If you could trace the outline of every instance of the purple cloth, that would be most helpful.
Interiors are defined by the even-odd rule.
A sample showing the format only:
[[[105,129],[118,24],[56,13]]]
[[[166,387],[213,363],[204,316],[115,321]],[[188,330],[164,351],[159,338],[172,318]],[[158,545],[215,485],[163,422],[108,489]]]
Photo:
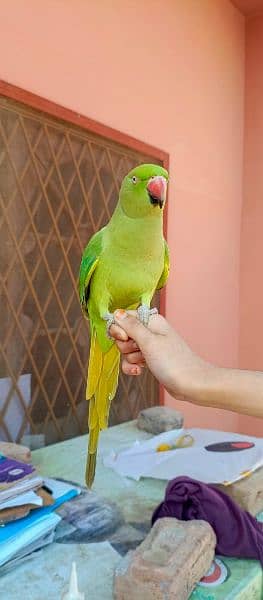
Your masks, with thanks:
[[[226,556],[241,558],[251,558],[258,559],[263,566],[263,524],[259,522],[247,512],[243,510],[226,494],[213,485],[203,483],[185,476],[181,476],[169,482],[167,487],[164,500],[155,510],[152,517],[152,525],[158,519],[164,517],[174,517],[180,520],[188,520],[201,519],[206,521],[212,526],[217,538],[216,553]]]

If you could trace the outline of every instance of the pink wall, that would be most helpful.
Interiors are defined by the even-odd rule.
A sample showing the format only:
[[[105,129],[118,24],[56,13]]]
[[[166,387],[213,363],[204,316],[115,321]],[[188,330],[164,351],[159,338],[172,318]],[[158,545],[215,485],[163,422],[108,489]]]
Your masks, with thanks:
[[[242,219],[241,254],[240,295],[240,367],[258,370],[263,370],[263,285],[262,281],[263,241],[263,170],[262,166],[263,154],[263,14],[262,16],[249,19],[246,26],[246,91],[245,114],[244,187],[244,197]],[[241,416],[239,425],[240,429],[253,433],[262,433],[262,422],[258,419],[251,419]]]
[[[167,315],[196,351],[221,365],[236,366],[238,362],[239,267],[240,223],[242,188],[243,100],[244,80],[244,19],[228,0],[189,0],[185,3],[180,0],[153,0],[143,3],[138,0],[102,0],[95,2],[56,0],[0,0],[0,75],[4,79],[162,148],[171,154],[171,170],[168,239],[171,250],[172,268],[167,293]],[[184,405],[188,423],[237,430],[239,417],[230,413]]]

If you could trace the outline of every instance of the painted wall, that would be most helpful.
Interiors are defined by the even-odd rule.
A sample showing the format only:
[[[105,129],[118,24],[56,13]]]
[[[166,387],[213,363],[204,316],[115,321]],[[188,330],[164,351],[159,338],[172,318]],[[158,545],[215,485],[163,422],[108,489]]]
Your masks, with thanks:
[[[97,2],[57,0],[0,0],[0,77],[166,150],[171,156],[171,176],[168,237],[171,252],[172,268],[167,293],[167,316],[198,353],[220,365],[236,366],[238,362],[239,275],[240,222],[242,187],[243,102],[244,80],[244,19],[228,0],[186,0],[165,0],[149,0],[143,3],[138,0],[101,0]],[[237,430],[238,417],[229,413],[183,405],[188,424],[211,426]]]
[[[241,249],[240,294],[240,368],[263,370],[263,285],[262,281],[263,245],[263,171],[262,167],[263,153],[263,14],[262,16],[248,19],[246,27],[246,84],[245,121],[244,182],[244,196],[242,220]],[[248,432],[262,434],[262,421],[241,416],[239,425],[240,429]]]

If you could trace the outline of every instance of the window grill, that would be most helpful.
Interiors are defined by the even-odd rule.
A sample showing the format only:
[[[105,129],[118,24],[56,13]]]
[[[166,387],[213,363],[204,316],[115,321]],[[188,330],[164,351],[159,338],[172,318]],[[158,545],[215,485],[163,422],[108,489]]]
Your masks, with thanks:
[[[82,251],[92,234],[106,224],[117,202],[118,192],[123,176],[135,165],[142,162],[163,162],[111,140],[52,116],[0,95],[0,261],[1,265],[0,294],[0,439],[17,442],[28,436],[43,435],[45,445],[87,432],[87,404],[85,400],[85,387],[89,341],[89,330],[80,310],[77,289],[78,270]],[[159,403],[159,387],[146,369],[141,378],[128,378],[121,374],[118,392],[111,409],[110,424],[116,424],[136,417],[141,408]]]

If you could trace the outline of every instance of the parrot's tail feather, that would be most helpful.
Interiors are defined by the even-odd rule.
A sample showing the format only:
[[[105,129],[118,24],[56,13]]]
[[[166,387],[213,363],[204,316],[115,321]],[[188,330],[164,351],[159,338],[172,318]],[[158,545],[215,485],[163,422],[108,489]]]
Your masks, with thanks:
[[[99,435],[100,431],[98,417],[96,423],[91,429],[90,423],[89,426],[89,435],[88,454],[86,468],[86,482],[88,487],[91,488],[95,476],[96,462],[97,454],[97,450]],[[90,402],[89,413],[90,418],[92,412],[92,419],[89,418],[89,422],[95,422],[94,414],[96,414],[96,408],[92,407],[95,400],[93,397]]]
[[[95,399],[95,395],[90,399],[89,404],[89,416],[88,423],[90,435],[89,443],[89,447],[91,452],[93,451],[92,448],[94,444],[95,443],[96,443],[96,437],[94,434],[92,438],[92,433],[95,432],[98,427],[99,419],[99,417],[97,411]],[[96,445],[95,446],[95,451],[96,449]]]
[[[100,347],[96,333],[96,331],[94,331],[91,336],[90,357],[89,361],[87,382],[86,395],[86,399],[89,400],[94,395],[97,388],[102,368],[103,358],[103,354]]]
[[[96,465],[97,452],[88,455],[88,457],[86,469],[86,478],[85,476],[87,487],[91,489],[94,479],[95,475]]]
[[[86,480],[88,487],[91,487],[94,479],[95,473],[97,449],[100,430],[107,427],[111,400],[113,399],[117,389],[118,381],[120,354],[117,347],[114,343],[107,352],[103,353],[101,349],[95,333],[92,335],[88,373],[87,394],[87,399],[89,399],[89,438],[88,455],[86,473]]]

